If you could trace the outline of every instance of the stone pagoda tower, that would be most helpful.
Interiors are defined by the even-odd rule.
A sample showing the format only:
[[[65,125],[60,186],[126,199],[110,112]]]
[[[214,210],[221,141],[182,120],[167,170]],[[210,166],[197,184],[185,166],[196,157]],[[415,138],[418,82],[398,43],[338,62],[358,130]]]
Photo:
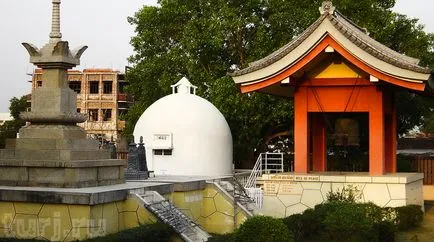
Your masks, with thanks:
[[[68,42],[61,39],[62,35],[60,31],[60,0],[52,0],[53,5],[52,18],[52,29],[48,43],[40,49],[29,43],[22,43],[30,55],[30,62],[42,69],[44,84],[32,91],[32,100],[31,111],[22,113],[21,118],[31,124],[20,129],[18,139],[8,140],[5,150],[0,150],[0,185],[23,186],[72,187],[86,187],[124,183],[123,177],[125,161],[109,159],[109,152],[100,149],[97,141],[86,139],[86,131],[75,124],[86,121],[87,116],[76,112],[76,93],[69,88],[67,78],[67,70],[79,65],[81,56],[88,46],[82,46],[75,50],[70,50]]]

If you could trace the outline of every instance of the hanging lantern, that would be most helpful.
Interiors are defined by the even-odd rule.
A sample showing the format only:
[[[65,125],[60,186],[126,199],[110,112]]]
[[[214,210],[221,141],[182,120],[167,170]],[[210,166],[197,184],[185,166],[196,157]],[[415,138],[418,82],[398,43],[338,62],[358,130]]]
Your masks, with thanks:
[[[335,127],[334,142],[335,146],[359,146],[360,144],[359,131],[359,125],[357,121],[358,120],[347,118],[340,118],[335,121]]]

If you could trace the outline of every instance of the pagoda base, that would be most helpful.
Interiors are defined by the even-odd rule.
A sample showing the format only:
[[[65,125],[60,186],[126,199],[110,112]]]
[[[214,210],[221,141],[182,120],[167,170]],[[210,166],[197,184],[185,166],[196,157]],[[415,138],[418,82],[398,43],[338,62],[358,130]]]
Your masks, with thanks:
[[[102,186],[124,183],[124,171],[125,161],[113,159],[101,160],[88,160],[66,161],[48,161],[4,159],[0,161],[0,185],[5,186],[18,186],[41,187],[53,187],[76,188]]]
[[[13,186],[77,188],[101,186],[124,183],[124,169],[126,165],[126,160],[110,159],[110,154],[108,150],[100,149],[98,141],[94,140],[86,139],[86,133],[82,128],[75,125],[53,124],[31,124],[20,129],[20,138],[7,140],[6,145],[6,149],[0,150],[0,185]]]

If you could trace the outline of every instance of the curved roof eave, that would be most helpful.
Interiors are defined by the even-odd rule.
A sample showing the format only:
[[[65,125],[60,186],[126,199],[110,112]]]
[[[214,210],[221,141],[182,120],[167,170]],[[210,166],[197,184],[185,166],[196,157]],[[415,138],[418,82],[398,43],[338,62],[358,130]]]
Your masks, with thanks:
[[[424,82],[428,80],[431,73],[431,69],[419,66],[417,64],[419,60],[398,53],[385,46],[369,37],[366,33],[353,23],[341,15],[336,10],[335,14],[325,13],[298,37],[283,47],[262,59],[252,63],[247,68],[234,72],[230,74],[237,84],[259,82],[282,72],[295,63],[304,56],[322,40],[325,35],[329,35],[353,55],[362,60],[368,65],[382,72],[400,79],[408,81]]]
[[[281,81],[289,77],[303,68],[328,47],[332,48],[344,58],[366,73],[367,73],[381,80],[397,86],[400,86],[411,90],[422,91],[425,89],[425,81],[430,78],[430,74],[420,74],[419,79],[411,79],[403,78],[402,76],[392,75],[385,73],[381,70],[367,64],[356,57],[329,35],[326,35],[315,47],[310,50],[308,54],[304,55],[301,59],[297,60],[294,64],[286,68],[281,72],[273,76],[266,77],[266,78],[249,82],[241,83],[241,90],[243,93],[261,90]],[[236,82],[239,77],[233,77]],[[264,71],[268,71],[266,67]],[[408,72],[405,69],[404,72]]]

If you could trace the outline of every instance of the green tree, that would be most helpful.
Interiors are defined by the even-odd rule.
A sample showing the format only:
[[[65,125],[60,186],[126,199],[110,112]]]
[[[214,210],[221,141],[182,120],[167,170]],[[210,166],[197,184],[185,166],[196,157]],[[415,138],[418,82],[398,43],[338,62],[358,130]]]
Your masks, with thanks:
[[[27,106],[27,101],[26,96],[22,96],[22,97],[18,99],[19,98],[13,97],[10,101],[10,105],[9,109],[10,113],[13,118],[13,120],[7,121],[1,126],[0,127],[0,148],[5,148],[5,143],[6,139],[11,138],[15,138],[17,133],[22,126],[25,125],[25,121],[22,120],[19,116],[20,112],[25,111]]]
[[[290,0],[246,0],[159,0],[160,6],[145,6],[127,20],[136,27],[136,35],[130,40],[135,52],[129,59],[133,66],[126,76],[130,84],[126,91],[134,97],[135,103],[126,116],[128,122],[125,132],[131,133],[136,122],[142,112],[155,101],[171,91],[169,86],[184,76],[199,87],[198,94],[209,100],[219,108],[229,123],[234,139],[234,158],[238,166],[249,166],[255,157],[254,149],[259,152],[266,148],[264,141],[272,134],[291,129],[293,109],[292,101],[259,93],[241,94],[227,73],[245,67],[251,62],[266,56],[290,41],[319,17],[318,8],[322,1]],[[370,35],[394,49],[406,54],[421,58],[424,65],[433,65],[432,55],[433,39],[432,34],[426,34],[416,20],[395,13],[390,9],[395,5],[395,0],[367,0],[363,1],[335,0],[334,4],[346,16],[370,31]],[[400,113],[399,127],[401,132],[421,122],[429,104],[407,94],[403,94],[398,97],[404,100],[415,112]]]
[[[425,134],[432,135],[434,134],[434,112],[431,112],[431,113],[427,115],[424,119],[425,119],[421,127],[421,131],[425,133]]]

